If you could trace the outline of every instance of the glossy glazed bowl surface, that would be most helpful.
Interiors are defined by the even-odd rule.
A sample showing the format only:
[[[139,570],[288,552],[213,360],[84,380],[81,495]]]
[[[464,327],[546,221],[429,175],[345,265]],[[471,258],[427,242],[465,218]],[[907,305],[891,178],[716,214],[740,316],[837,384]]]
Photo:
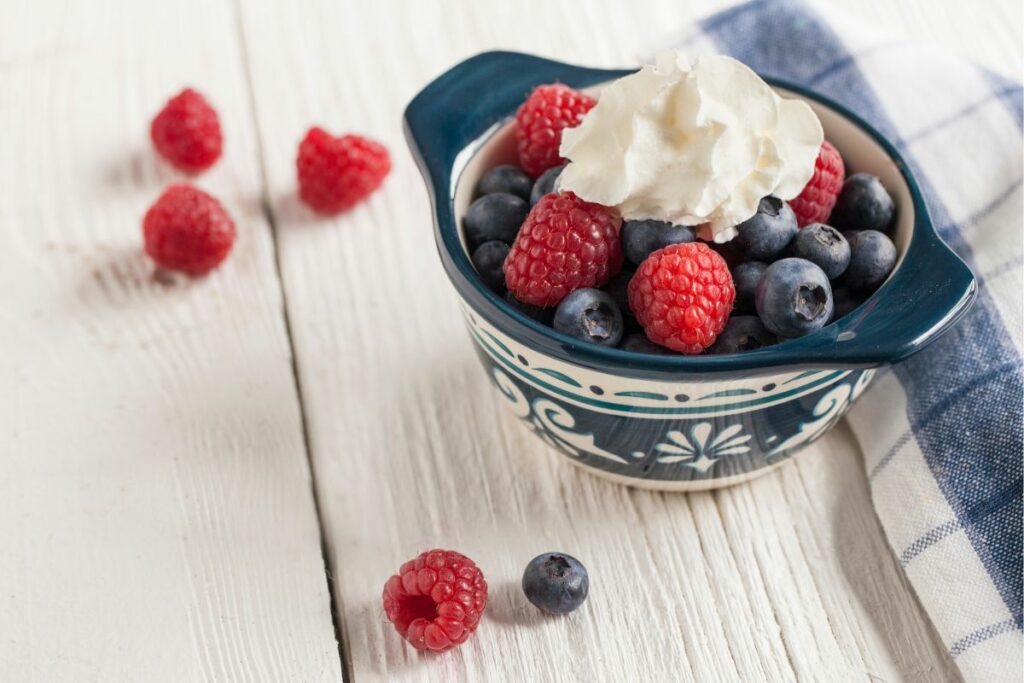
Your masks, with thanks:
[[[589,471],[629,484],[671,490],[700,490],[739,482],[765,472],[829,431],[868,385],[877,367],[910,356],[943,333],[967,310],[976,290],[969,268],[937,237],[917,186],[896,150],[864,121],[835,103],[795,85],[769,80],[782,96],[804,98],[819,115],[828,138],[842,152],[849,173],[864,171],[878,175],[899,205],[894,239],[901,256],[891,277],[866,303],[844,318],[808,336],[763,349],[729,356],[657,356],[634,353],[579,342],[524,316],[484,286],[472,268],[460,226],[480,176],[495,164],[515,162],[511,116],[535,85],[557,81],[593,90],[629,71],[587,69],[516,53],[496,52],[474,56],[439,77],[418,94],[406,109],[406,134],[426,180],[435,211],[435,233],[443,265],[458,294],[467,325],[484,368],[515,414],[546,442]]]

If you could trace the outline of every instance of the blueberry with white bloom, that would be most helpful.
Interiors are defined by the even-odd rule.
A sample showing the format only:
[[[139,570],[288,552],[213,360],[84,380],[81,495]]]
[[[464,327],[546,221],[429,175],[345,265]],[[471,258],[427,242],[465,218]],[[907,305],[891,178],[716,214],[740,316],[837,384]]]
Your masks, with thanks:
[[[626,260],[634,266],[639,266],[654,251],[673,244],[687,243],[695,241],[696,237],[693,227],[674,225],[667,222],[655,220],[624,221],[620,233],[623,250]]]
[[[529,205],[522,198],[506,193],[494,193],[481,196],[470,205],[463,222],[467,240],[473,248],[490,240],[499,240],[508,244],[513,243],[529,211]]]
[[[878,289],[893,270],[897,259],[897,250],[892,241],[883,233],[873,230],[863,230],[854,234],[850,240],[851,257],[849,265],[842,279],[843,284],[857,291],[871,293]]]
[[[558,306],[554,314],[553,327],[558,331],[588,342],[606,346],[616,346],[622,338],[624,327],[622,314],[618,306],[609,294],[597,289],[586,288],[572,291]]]
[[[529,200],[534,181],[521,169],[514,165],[499,165],[488,171],[479,182],[477,189],[479,195],[498,193],[508,193],[519,197],[525,200]]]
[[[555,183],[565,166],[561,165],[547,170],[537,179],[532,188],[529,200],[531,207],[539,202],[542,197],[555,191]]]
[[[757,284],[769,265],[758,261],[745,261],[731,270],[735,289],[734,312],[739,314],[755,312],[755,295]]]
[[[831,280],[837,279],[846,269],[850,260],[850,247],[845,237],[833,227],[820,223],[812,223],[801,229],[791,246],[792,256],[808,260],[819,266]]]
[[[830,282],[822,269],[808,260],[796,258],[785,258],[770,265],[758,284],[756,292],[756,307],[758,315],[768,330],[781,337],[790,338],[799,337],[819,329],[830,320],[834,305]]]
[[[769,331],[757,316],[748,316],[741,315],[731,317],[728,321],[724,330],[720,333],[712,346],[708,348],[707,353],[712,354],[729,354],[756,349],[772,345],[777,342],[776,336]]]
[[[877,177],[864,173],[858,173],[846,178],[829,219],[829,223],[841,231],[854,230],[874,230],[889,234],[893,224],[896,212],[895,202]]]
[[[503,267],[504,262],[510,250],[509,245],[499,240],[491,240],[480,245],[472,254],[472,262],[483,282],[492,290],[502,295],[506,288]]]
[[[794,212],[786,202],[774,196],[768,196],[761,199],[755,215],[736,226],[737,234],[733,240],[745,259],[770,262],[780,255],[796,236],[799,229]]]
[[[589,593],[589,577],[586,569],[577,559],[564,553],[552,552],[535,557],[527,566],[522,577],[522,588],[527,598],[533,605],[550,614],[565,614],[573,611],[582,605]]]

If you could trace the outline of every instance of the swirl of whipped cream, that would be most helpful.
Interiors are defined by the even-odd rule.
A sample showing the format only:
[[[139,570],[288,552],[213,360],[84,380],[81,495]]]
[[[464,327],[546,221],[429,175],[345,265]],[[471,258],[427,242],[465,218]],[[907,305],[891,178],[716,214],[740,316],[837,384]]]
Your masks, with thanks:
[[[617,208],[625,219],[655,219],[683,225],[705,225],[717,242],[724,242],[736,235],[735,226],[755,214],[761,198],[773,194],[785,200],[797,196],[812,176],[823,135],[821,123],[804,101],[780,98],[761,78],[745,65],[726,56],[706,56],[691,60],[669,49],[658,54],[656,64],[614,81],[602,90],[597,105],[585,116],[579,126],[564,131],[559,153],[571,161],[558,180],[559,189],[571,190],[585,200]]]

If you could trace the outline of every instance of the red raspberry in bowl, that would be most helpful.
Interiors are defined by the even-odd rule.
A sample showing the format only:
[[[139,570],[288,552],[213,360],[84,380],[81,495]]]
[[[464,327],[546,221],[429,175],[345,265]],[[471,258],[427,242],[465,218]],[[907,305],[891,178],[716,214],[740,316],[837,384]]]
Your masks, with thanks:
[[[323,214],[337,214],[350,208],[367,197],[381,185],[391,168],[389,153],[383,145],[360,136],[349,134],[338,137],[332,136],[320,127],[312,127],[300,144],[296,164],[301,199],[314,210]]]
[[[712,344],[725,327],[735,299],[735,290],[731,275],[724,259],[704,243],[695,242],[671,245],[654,252],[641,265],[629,284],[629,303],[638,321],[651,341],[681,353],[693,355],[701,353]]]
[[[813,175],[799,195],[788,202],[796,215],[799,228],[814,223],[826,223],[835,205],[839,194],[843,186],[845,176],[844,163],[838,151],[832,144],[825,140],[820,148]]]
[[[222,133],[217,113],[202,95],[194,90],[187,88],[167,102],[151,123],[150,136],[158,153],[178,169],[189,174],[196,174],[210,167],[221,155],[223,143]]]
[[[549,169],[565,162],[559,155],[562,133],[565,128],[575,127],[596,103],[596,99],[562,84],[555,83],[536,87],[516,113],[516,141],[520,165],[531,177],[536,178]]]
[[[520,302],[541,307],[557,306],[572,290],[600,287],[620,271],[623,255],[619,234],[621,219],[616,212],[600,205],[586,202],[571,192],[545,195],[531,210],[521,228],[503,265],[507,288]]]
[[[236,234],[235,224],[228,213],[214,197],[190,185],[172,185],[166,189],[146,213],[143,222],[145,252],[161,267],[194,275],[201,275],[211,271],[223,261],[231,250]]]
[[[488,588],[482,573],[472,560],[456,552],[436,549],[421,553],[418,557],[403,564],[398,573],[388,578],[383,591],[383,608],[400,635],[416,648],[421,650],[444,651],[463,643],[476,629],[486,605]]]

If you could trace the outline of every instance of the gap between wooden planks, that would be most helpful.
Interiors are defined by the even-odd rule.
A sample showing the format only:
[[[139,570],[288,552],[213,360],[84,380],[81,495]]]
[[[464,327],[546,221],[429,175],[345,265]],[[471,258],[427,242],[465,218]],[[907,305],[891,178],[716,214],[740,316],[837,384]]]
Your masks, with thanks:
[[[4,461],[0,483],[0,676],[11,681],[123,681],[275,680],[338,681],[341,673],[331,620],[315,515],[269,227],[258,209],[261,184],[233,7],[227,2],[3,2],[0,12],[0,241],[6,259],[0,274],[0,450]],[[156,279],[141,251],[140,217],[164,186],[183,179],[155,159],[148,142],[148,122],[164,100],[186,84],[208,93],[220,111],[228,140],[224,159],[194,182],[222,199],[239,226],[239,240],[226,266],[205,279]]]

